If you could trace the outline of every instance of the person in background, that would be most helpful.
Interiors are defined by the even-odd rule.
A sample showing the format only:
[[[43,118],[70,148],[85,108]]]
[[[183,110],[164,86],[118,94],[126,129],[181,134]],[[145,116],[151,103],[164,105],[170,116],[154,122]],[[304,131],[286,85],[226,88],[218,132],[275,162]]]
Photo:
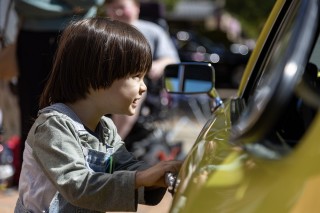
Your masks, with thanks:
[[[58,37],[68,23],[72,20],[77,20],[88,17],[92,17],[96,15],[97,7],[103,4],[105,0],[67,0],[44,1],[34,0],[15,0],[15,9],[20,21],[17,39],[17,58],[19,71],[18,84],[18,97],[20,113],[21,143],[21,156],[24,149],[24,143],[32,124],[37,115],[39,108],[39,98],[43,91],[48,75],[52,68],[52,62],[57,46]]]
[[[26,141],[23,165],[20,177],[19,194],[15,212],[95,212],[118,211],[137,211],[137,204],[157,205],[165,194],[167,187],[165,179],[167,172],[176,174],[179,170],[181,165],[181,161],[162,161],[151,167],[144,162],[136,160],[132,153],[128,152],[111,119],[104,115],[109,114],[121,114],[132,115],[136,113],[138,104],[147,88],[143,80],[146,73],[151,68],[152,58],[150,47],[146,39],[139,31],[128,24],[106,18],[92,18],[73,22],[65,29],[61,37],[51,73],[41,97],[39,115],[29,133]]]
[[[158,85],[164,71],[164,69],[168,64],[177,63],[180,61],[177,51],[171,39],[168,34],[168,32],[158,25],[152,22],[139,19],[140,9],[140,2],[137,0],[105,0],[106,15],[110,18],[124,22],[132,25],[136,27],[145,36],[149,43],[151,47],[153,59],[152,66],[147,74],[146,78],[147,84],[150,89],[154,85]],[[116,125],[118,129],[120,135],[127,143],[126,138],[132,129],[138,118],[139,114],[138,113],[133,116],[119,115],[112,115],[112,118]],[[140,102],[139,109],[140,109],[142,102]]]

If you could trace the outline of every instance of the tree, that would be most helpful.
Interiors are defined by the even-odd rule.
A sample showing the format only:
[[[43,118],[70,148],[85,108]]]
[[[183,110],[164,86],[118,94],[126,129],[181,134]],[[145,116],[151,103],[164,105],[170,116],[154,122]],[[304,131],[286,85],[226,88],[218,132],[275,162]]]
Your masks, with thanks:
[[[270,12],[276,1],[277,0],[258,1],[260,0],[226,0],[224,9],[240,21],[243,30],[247,37],[253,38],[257,38]]]
[[[177,3],[178,2],[181,0],[163,0],[162,2],[163,2],[167,10],[169,11],[173,9]],[[158,1],[160,2],[162,1]]]

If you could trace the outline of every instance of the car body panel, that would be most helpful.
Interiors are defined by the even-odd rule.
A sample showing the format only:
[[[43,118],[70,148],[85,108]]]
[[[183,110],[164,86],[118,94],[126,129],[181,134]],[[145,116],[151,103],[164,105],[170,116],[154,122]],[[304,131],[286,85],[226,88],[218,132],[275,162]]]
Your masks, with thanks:
[[[182,171],[179,175],[187,186],[179,185],[180,188],[174,196],[174,202],[170,212],[260,212],[297,212],[302,209],[305,210],[299,212],[318,212],[320,204],[314,195],[318,198],[320,187],[320,170],[318,163],[320,160],[319,135],[320,127],[320,115],[318,115],[315,122],[317,125],[313,126],[307,134],[308,138],[302,140],[308,140],[308,143],[304,143],[290,155],[280,161],[267,161],[248,155],[238,147],[230,145],[226,139],[226,135],[230,128],[220,120],[220,125],[225,126],[217,132],[202,132],[191,152],[198,154],[189,156],[184,164],[187,168],[183,167]],[[215,153],[214,157],[208,158],[206,153]],[[215,139],[208,141],[202,138],[210,137],[214,136]],[[212,119],[208,122],[215,126],[220,119],[216,118],[216,122],[211,123]],[[187,185],[190,181],[194,184]],[[311,154],[310,150],[316,150]]]
[[[272,30],[278,20],[280,12],[285,5],[291,6],[291,1],[278,0],[275,5],[258,40],[256,49],[252,53],[248,63],[238,91],[238,96],[227,100],[215,110],[201,131],[195,143],[189,152],[185,160],[178,176],[175,192],[170,210],[171,213],[216,212],[238,212],[242,213],[255,212],[261,213],[266,212],[320,212],[320,203],[317,199],[320,193],[320,166],[318,166],[320,159],[320,139],[319,135],[320,129],[320,114],[316,112],[310,125],[299,139],[299,143],[291,149],[289,154],[268,158],[249,151],[250,144],[257,145],[250,140],[242,140],[238,141],[231,138],[234,127],[237,122],[233,122],[234,113],[243,113],[234,109],[234,102],[243,98],[248,90],[254,90],[254,80],[259,80],[260,75],[256,73],[263,65],[264,60],[268,59],[269,52],[264,50],[269,44],[268,37],[278,37],[272,34]],[[301,63],[298,68],[302,69],[305,65],[307,56],[301,53],[309,51],[307,47],[291,54],[296,56]],[[319,5],[319,1],[311,0],[301,0],[301,6]],[[288,103],[283,103],[279,100],[269,99],[275,102],[279,101],[279,106],[273,104],[273,107],[285,108]],[[288,87],[288,93],[296,93],[294,87]],[[297,75],[293,80],[299,84],[301,76]],[[265,128],[270,128],[270,124],[265,124]],[[262,128],[264,124],[256,123]],[[259,149],[263,149],[262,145],[257,147]],[[273,109],[266,109],[271,113]]]

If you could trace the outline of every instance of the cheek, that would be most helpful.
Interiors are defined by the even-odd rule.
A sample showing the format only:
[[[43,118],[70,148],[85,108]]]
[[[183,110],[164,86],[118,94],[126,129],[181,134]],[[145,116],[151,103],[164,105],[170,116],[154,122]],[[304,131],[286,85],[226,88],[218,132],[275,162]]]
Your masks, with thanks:
[[[134,98],[140,93],[140,82],[137,81],[133,79],[128,79],[126,80],[121,80],[114,83],[113,88],[113,93],[123,97]]]
[[[136,83],[129,83],[125,85],[121,88],[121,90],[120,91],[122,95],[127,97],[131,97],[131,98],[135,96],[139,93],[140,89],[140,85]]]

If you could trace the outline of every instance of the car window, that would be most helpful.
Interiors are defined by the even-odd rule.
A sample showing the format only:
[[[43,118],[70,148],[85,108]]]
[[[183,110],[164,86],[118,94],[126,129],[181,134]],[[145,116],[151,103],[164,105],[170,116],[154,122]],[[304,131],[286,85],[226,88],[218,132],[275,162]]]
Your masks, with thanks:
[[[271,41],[266,42],[264,49],[268,49],[265,54],[261,54],[261,61],[258,67],[257,74],[254,81],[249,82],[247,96],[243,99],[246,104],[242,113],[233,127],[234,139],[245,143],[246,149],[264,157],[276,159],[291,151],[296,146],[314,117],[315,111],[314,106],[310,106],[299,96],[294,92],[297,85],[302,78],[315,89],[317,88],[319,63],[319,42],[312,42],[317,41],[317,37],[314,32],[318,32],[318,20],[315,22],[316,17],[311,12],[319,6],[313,1],[301,1],[297,0],[291,4],[286,13],[281,20],[282,22],[275,25]]]
[[[313,51],[310,58],[310,63],[311,63],[315,64],[319,69],[320,65],[320,37],[318,37],[318,38]]]
[[[285,63],[286,51],[288,48],[288,43],[294,29],[296,19],[297,11],[297,7],[292,9],[292,13],[296,16],[289,16],[289,18],[285,17],[285,19],[279,27],[280,31],[278,31],[273,42],[270,46],[272,47],[270,51],[266,56],[264,60],[264,64],[262,65],[259,77],[251,89],[247,102],[252,101],[249,99],[255,99],[254,101],[257,105],[261,105],[267,103],[265,99],[269,98],[273,89],[277,84],[280,79],[282,72],[275,72],[281,64],[280,63],[282,59]],[[259,109],[263,109],[263,105],[257,108]]]
[[[283,113],[281,113],[276,126],[274,127],[266,137],[255,144],[250,144],[245,147],[255,153],[267,158],[277,159],[282,157],[291,152],[292,149],[298,145],[301,139],[311,124],[317,112],[317,108],[307,103],[297,94],[293,94]],[[313,89],[318,92],[320,91],[320,74],[319,70],[320,64],[320,37],[319,35],[315,44],[308,62],[305,68],[304,79],[309,86]]]

